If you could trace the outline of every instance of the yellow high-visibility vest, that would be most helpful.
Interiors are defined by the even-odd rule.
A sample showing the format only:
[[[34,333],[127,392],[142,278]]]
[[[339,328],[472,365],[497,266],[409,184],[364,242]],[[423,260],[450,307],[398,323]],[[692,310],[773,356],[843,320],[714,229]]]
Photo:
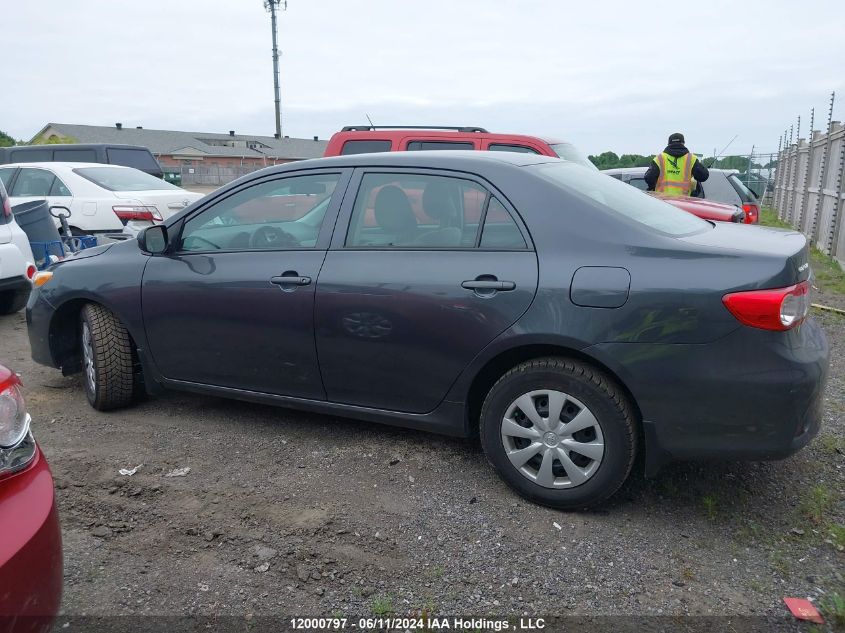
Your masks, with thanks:
[[[672,196],[689,196],[695,186],[692,176],[692,168],[698,158],[690,152],[680,157],[676,157],[664,152],[654,157],[654,162],[658,165],[660,172],[654,191]]]

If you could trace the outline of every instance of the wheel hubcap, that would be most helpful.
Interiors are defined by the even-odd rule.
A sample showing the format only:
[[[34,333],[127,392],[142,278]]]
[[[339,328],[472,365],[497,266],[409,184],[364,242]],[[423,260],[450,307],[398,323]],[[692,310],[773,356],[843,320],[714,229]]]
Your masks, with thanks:
[[[588,408],[580,401],[564,392],[553,390],[535,390],[522,395],[507,408],[501,426],[501,435],[506,454],[513,466],[524,476],[536,484],[548,488],[570,488],[583,484],[597,472],[604,455],[604,440],[599,422]]]
[[[82,329],[82,344],[85,370],[87,386],[92,394],[95,393],[96,375],[95,376],[94,357],[91,336],[89,327],[87,323],[83,322]]]

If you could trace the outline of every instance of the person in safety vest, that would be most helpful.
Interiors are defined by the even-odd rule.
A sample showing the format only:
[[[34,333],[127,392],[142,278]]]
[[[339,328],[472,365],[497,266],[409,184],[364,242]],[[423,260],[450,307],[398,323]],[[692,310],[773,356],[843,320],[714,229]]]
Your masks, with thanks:
[[[701,182],[706,181],[709,177],[709,171],[698,158],[686,148],[683,133],[673,133],[669,137],[667,146],[663,151],[655,156],[645,175],[648,190],[672,196],[688,196],[693,195]]]

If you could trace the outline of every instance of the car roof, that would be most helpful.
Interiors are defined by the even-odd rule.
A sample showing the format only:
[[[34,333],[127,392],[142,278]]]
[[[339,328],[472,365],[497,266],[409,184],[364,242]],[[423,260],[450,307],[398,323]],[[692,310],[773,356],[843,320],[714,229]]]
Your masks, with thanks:
[[[102,167],[124,169],[134,169],[128,166],[100,163],[78,162],[46,161],[48,162],[27,162],[13,163],[0,165],[0,168],[30,168],[57,169],[65,171],[77,168],[90,167]]]
[[[522,133],[504,132],[495,132],[478,128],[450,129],[434,127],[414,126],[404,127],[399,126],[395,127],[378,127],[374,129],[343,129],[332,136],[351,140],[356,138],[377,140],[388,139],[403,139],[407,137],[413,137],[458,139],[465,138],[478,138],[487,139],[492,141],[499,140],[504,143],[511,141],[526,140],[543,142],[549,145],[569,142],[555,137],[543,135],[531,135]]]
[[[433,150],[429,151],[410,151],[357,154],[313,159],[277,166],[291,168],[307,167],[311,168],[326,167],[352,167],[375,166],[411,167],[455,169],[467,169],[486,164],[509,164],[517,166],[523,166],[553,162],[568,162],[557,158],[536,154],[530,154],[522,152],[481,152],[473,150]]]

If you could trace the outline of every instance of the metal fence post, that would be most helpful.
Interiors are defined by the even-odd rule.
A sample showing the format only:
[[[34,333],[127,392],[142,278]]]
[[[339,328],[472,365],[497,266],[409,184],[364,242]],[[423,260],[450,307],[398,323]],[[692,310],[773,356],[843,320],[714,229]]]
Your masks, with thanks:
[[[783,134],[779,138],[777,161],[775,167],[774,192],[773,199],[773,207],[777,215],[780,216],[779,205],[781,194],[781,186],[782,176],[784,169],[784,164],[782,158]]]
[[[840,140],[839,167],[835,188],[835,197],[833,203],[829,234],[827,236],[825,252],[832,257],[837,257],[839,232],[842,225],[843,189],[843,180],[845,180],[845,126],[843,126]]]
[[[802,231],[805,212],[809,195],[808,186],[809,174],[813,165],[813,150],[814,118],[814,108],[811,108],[810,126],[808,135],[809,141],[807,152],[806,166],[804,170],[801,188],[801,202],[798,209],[796,224],[798,229]]]
[[[835,91],[831,94],[829,110],[827,130],[824,148],[821,158],[815,205],[812,221],[808,236],[810,243],[814,245],[819,238],[819,220],[822,212],[823,204],[824,186],[826,179],[832,140],[832,120],[835,97]]]

